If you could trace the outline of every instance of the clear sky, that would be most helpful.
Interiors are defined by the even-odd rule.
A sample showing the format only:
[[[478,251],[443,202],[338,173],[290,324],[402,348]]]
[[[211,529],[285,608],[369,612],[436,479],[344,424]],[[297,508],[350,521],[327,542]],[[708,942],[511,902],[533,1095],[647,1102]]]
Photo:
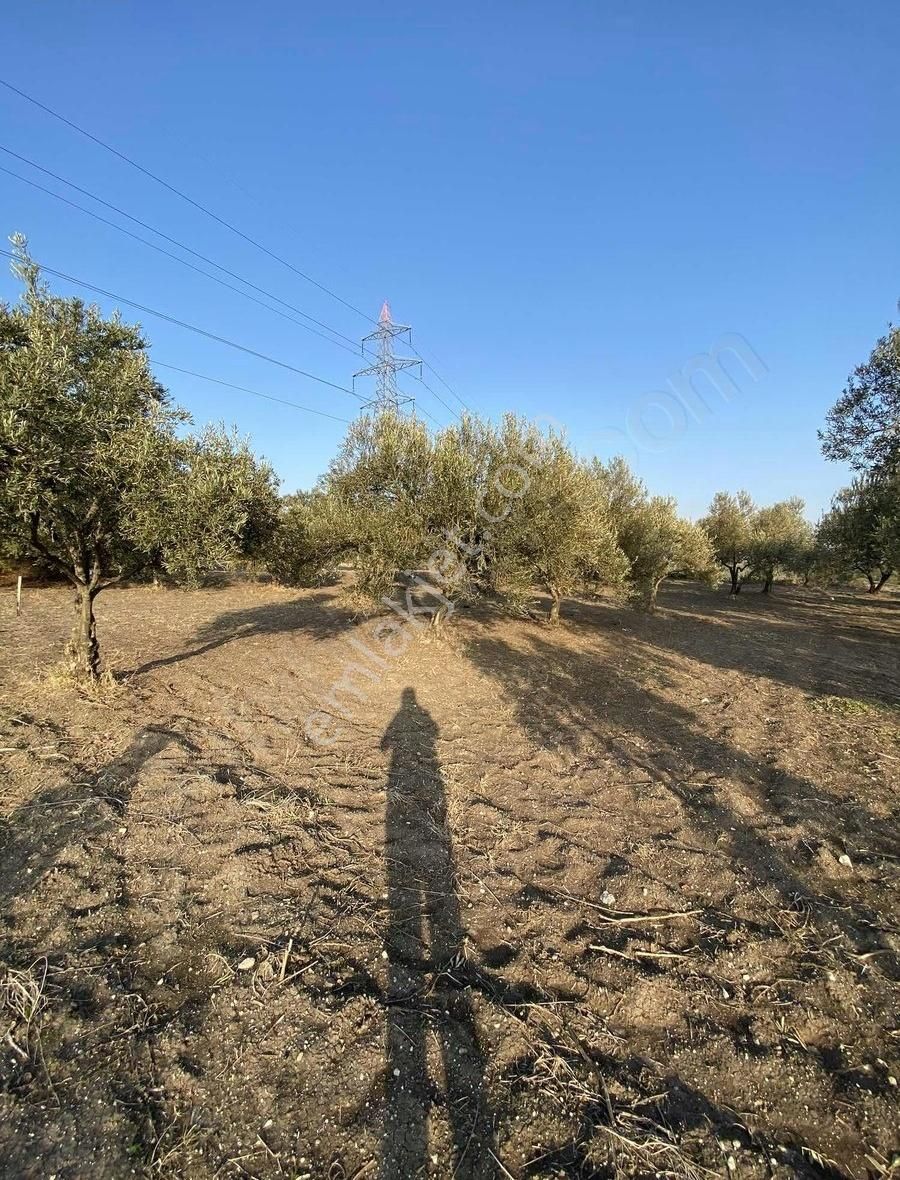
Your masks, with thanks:
[[[491,4],[303,2],[40,0],[6,7],[0,76],[130,155],[373,318],[388,297],[397,320],[414,325],[414,342],[469,406],[493,417],[507,409],[562,421],[584,453],[624,451],[654,491],[676,493],[684,511],[697,516],[717,489],[745,487],[761,501],[802,494],[815,518],[847,474],[820,458],[815,432],[850,371],[896,315],[900,287],[900,6],[895,0],[711,3],[500,0]],[[36,259],[345,386],[359,359],[1,172],[0,226],[27,233]],[[0,143],[168,233],[354,340],[370,328],[365,319],[53,118],[0,87]],[[249,432],[291,489],[310,485],[335,453],[345,426],[161,369],[159,375],[199,422],[222,418]],[[126,308],[144,323],[154,358],[349,418],[358,406],[350,396]],[[716,397],[677,430],[649,396],[728,334],[738,334],[766,367],[749,376],[737,365],[738,390],[728,403]],[[122,219],[0,151],[0,163],[117,221]],[[420,387],[421,404],[443,422],[449,412]],[[0,297],[12,298],[17,288],[1,262]],[[427,383],[458,407],[448,390],[426,371]],[[663,446],[647,447],[647,430],[667,436]]]

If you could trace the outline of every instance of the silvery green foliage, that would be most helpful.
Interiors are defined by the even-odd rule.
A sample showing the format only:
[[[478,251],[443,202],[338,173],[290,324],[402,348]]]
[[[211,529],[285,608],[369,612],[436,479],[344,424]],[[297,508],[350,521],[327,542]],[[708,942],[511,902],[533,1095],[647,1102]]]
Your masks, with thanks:
[[[248,440],[222,425],[207,425],[198,433],[179,441],[176,477],[161,501],[165,519],[150,517],[157,536],[162,538],[162,566],[178,580],[198,584],[211,569],[227,569],[244,560],[260,558],[275,528],[278,514],[277,482],[270,466],[256,457]],[[153,527],[146,541],[153,542]]]
[[[660,583],[673,573],[682,573],[713,583],[716,577],[716,561],[711,539],[704,528],[679,516],[675,500],[669,497],[649,496],[642,483],[634,477],[623,460],[617,459],[607,466],[596,464],[598,477],[606,480],[618,543],[629,562],[628,580],[634,600],[648,609],[653,609]]]
[[[389,591],[399,570],[417,568],[428,556],[427,498],[433,445],[427,430],[421,422],[390,412],[360,418],[351,425],[343,445],[322,483],[331,504],[335,535],[355,562],[361,589],[376,599]]]
[[[55,296],[46,288],[22,238],[16,236],[14,272],[24,283],[23,298],[14,306],[0,305],[0,524],[7,548],[28,547],[76,587],[78,615],[69,652],[76,672],[95,675],[99,661],[91,602],[100,589],[153,565],[190,580],[260,546],[276,510],[275,480],[270,469],[253,457],[247,444],[217,427],[183,439],[179,433],[189,416],[173,405],[151,371],[141,330],[76,299]]]
[[[804,516],[804,501],[800,498],[794,497],[760,509],[754,514],[750,551],[752,572],[763,580],[763,592],[768,592],[774,584],[775,578],[796,568],[804,552],[813,544],[813,529]]]
[[[892,327],[885,336],[877,341],[868,360],[854,369],[843,392],[827,415],[826,428],[820,435],[823,453],[830,459],[847,461],[857,471],[882,476],[897,472],[900,468],[900,327]]]
[[[270,573],[285,585],[306,586],[319,584],[333,572],[335,566],[352,552],[351,516],[345,504],[335,495],[328,495],[317,489],[312,492],[289,495],[282,498],[277,524],[265,551],[265,563]]]
[[[504,424],[499,453],[505,460],[507,490],[511,492],[505,517],[496,528],[494,579],[499,589],[515,600],[522,600],[536,583],[551,597],[550,619],[558,619],[561,601],[586,582],[621,583],[628,571],[628,562],[618,543],[607,490],[592,467],[577,457],[560,433],[542,433],[527,424],[512,418]]]
[[[432,436],[421,422],[389,412],[359,419],[351,428],[341,451],[315,493],[286,506],[270,559],[272,571],[289,580],[309,580],[327,563],[343,557],[355,563],[361,588],[376,598],[388,591],[402,571],[420,571],[451,603],[491,592],[520,605],[538,585],[552,595],[554,618],[562,598],[587,579],[621,580],[628,566],[616,543],[604,489],[562,439],[510,414],[498,426],[469,415]]]
[[[876,593],[900,566],[900,475],[855,480],[851,486],[840,490],[833,499],[832,506],[819,523],[816,536],[820,559],[829,575],[836,577],[861,574],[867,579],[870,592]]]
[[[706,516],[699,523],[705,528],[711,539],[717,561],[729,571],[732,593],[737,593],[740,589],[742,577],[750,567],[754,521],[757,510],[749,494],[743,490],[734,495],[726,492],[716,492]]]

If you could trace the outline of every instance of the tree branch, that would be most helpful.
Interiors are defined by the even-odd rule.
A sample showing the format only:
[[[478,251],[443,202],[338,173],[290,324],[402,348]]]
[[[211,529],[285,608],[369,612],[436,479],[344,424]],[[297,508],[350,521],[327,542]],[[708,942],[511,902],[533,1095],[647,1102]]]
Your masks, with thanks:
[[[56,555],[49,550],[40,540],[38,534],[40,519],[39,512],[31,512],[29,517],[30,533],[29,537],[31,545],[52,568],[63,575],[76,586],[80,586],[81,584],[70,568]]]
[[[153,558],[148,558],[124,572],[102,580],[102,584],[98,586],[98,591],[106,588],[109,586],[129,580],[152,564]]]

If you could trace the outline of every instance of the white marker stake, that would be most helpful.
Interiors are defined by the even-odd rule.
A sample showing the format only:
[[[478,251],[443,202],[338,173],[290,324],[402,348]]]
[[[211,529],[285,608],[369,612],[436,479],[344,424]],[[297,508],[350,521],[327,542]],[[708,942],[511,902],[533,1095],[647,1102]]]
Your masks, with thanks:
[[[16,601],[16,612],[17,618],[21,613],[22,579],[21,574],[17,578]]]

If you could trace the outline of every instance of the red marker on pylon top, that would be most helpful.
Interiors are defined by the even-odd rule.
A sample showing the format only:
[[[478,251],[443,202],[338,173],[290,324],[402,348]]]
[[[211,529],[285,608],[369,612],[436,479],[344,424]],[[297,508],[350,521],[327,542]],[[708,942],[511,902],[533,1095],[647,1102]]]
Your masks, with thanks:
[[[379,323],[386,324],[392,323],[390,306],[386,299],[383,303],[379,317]]]

